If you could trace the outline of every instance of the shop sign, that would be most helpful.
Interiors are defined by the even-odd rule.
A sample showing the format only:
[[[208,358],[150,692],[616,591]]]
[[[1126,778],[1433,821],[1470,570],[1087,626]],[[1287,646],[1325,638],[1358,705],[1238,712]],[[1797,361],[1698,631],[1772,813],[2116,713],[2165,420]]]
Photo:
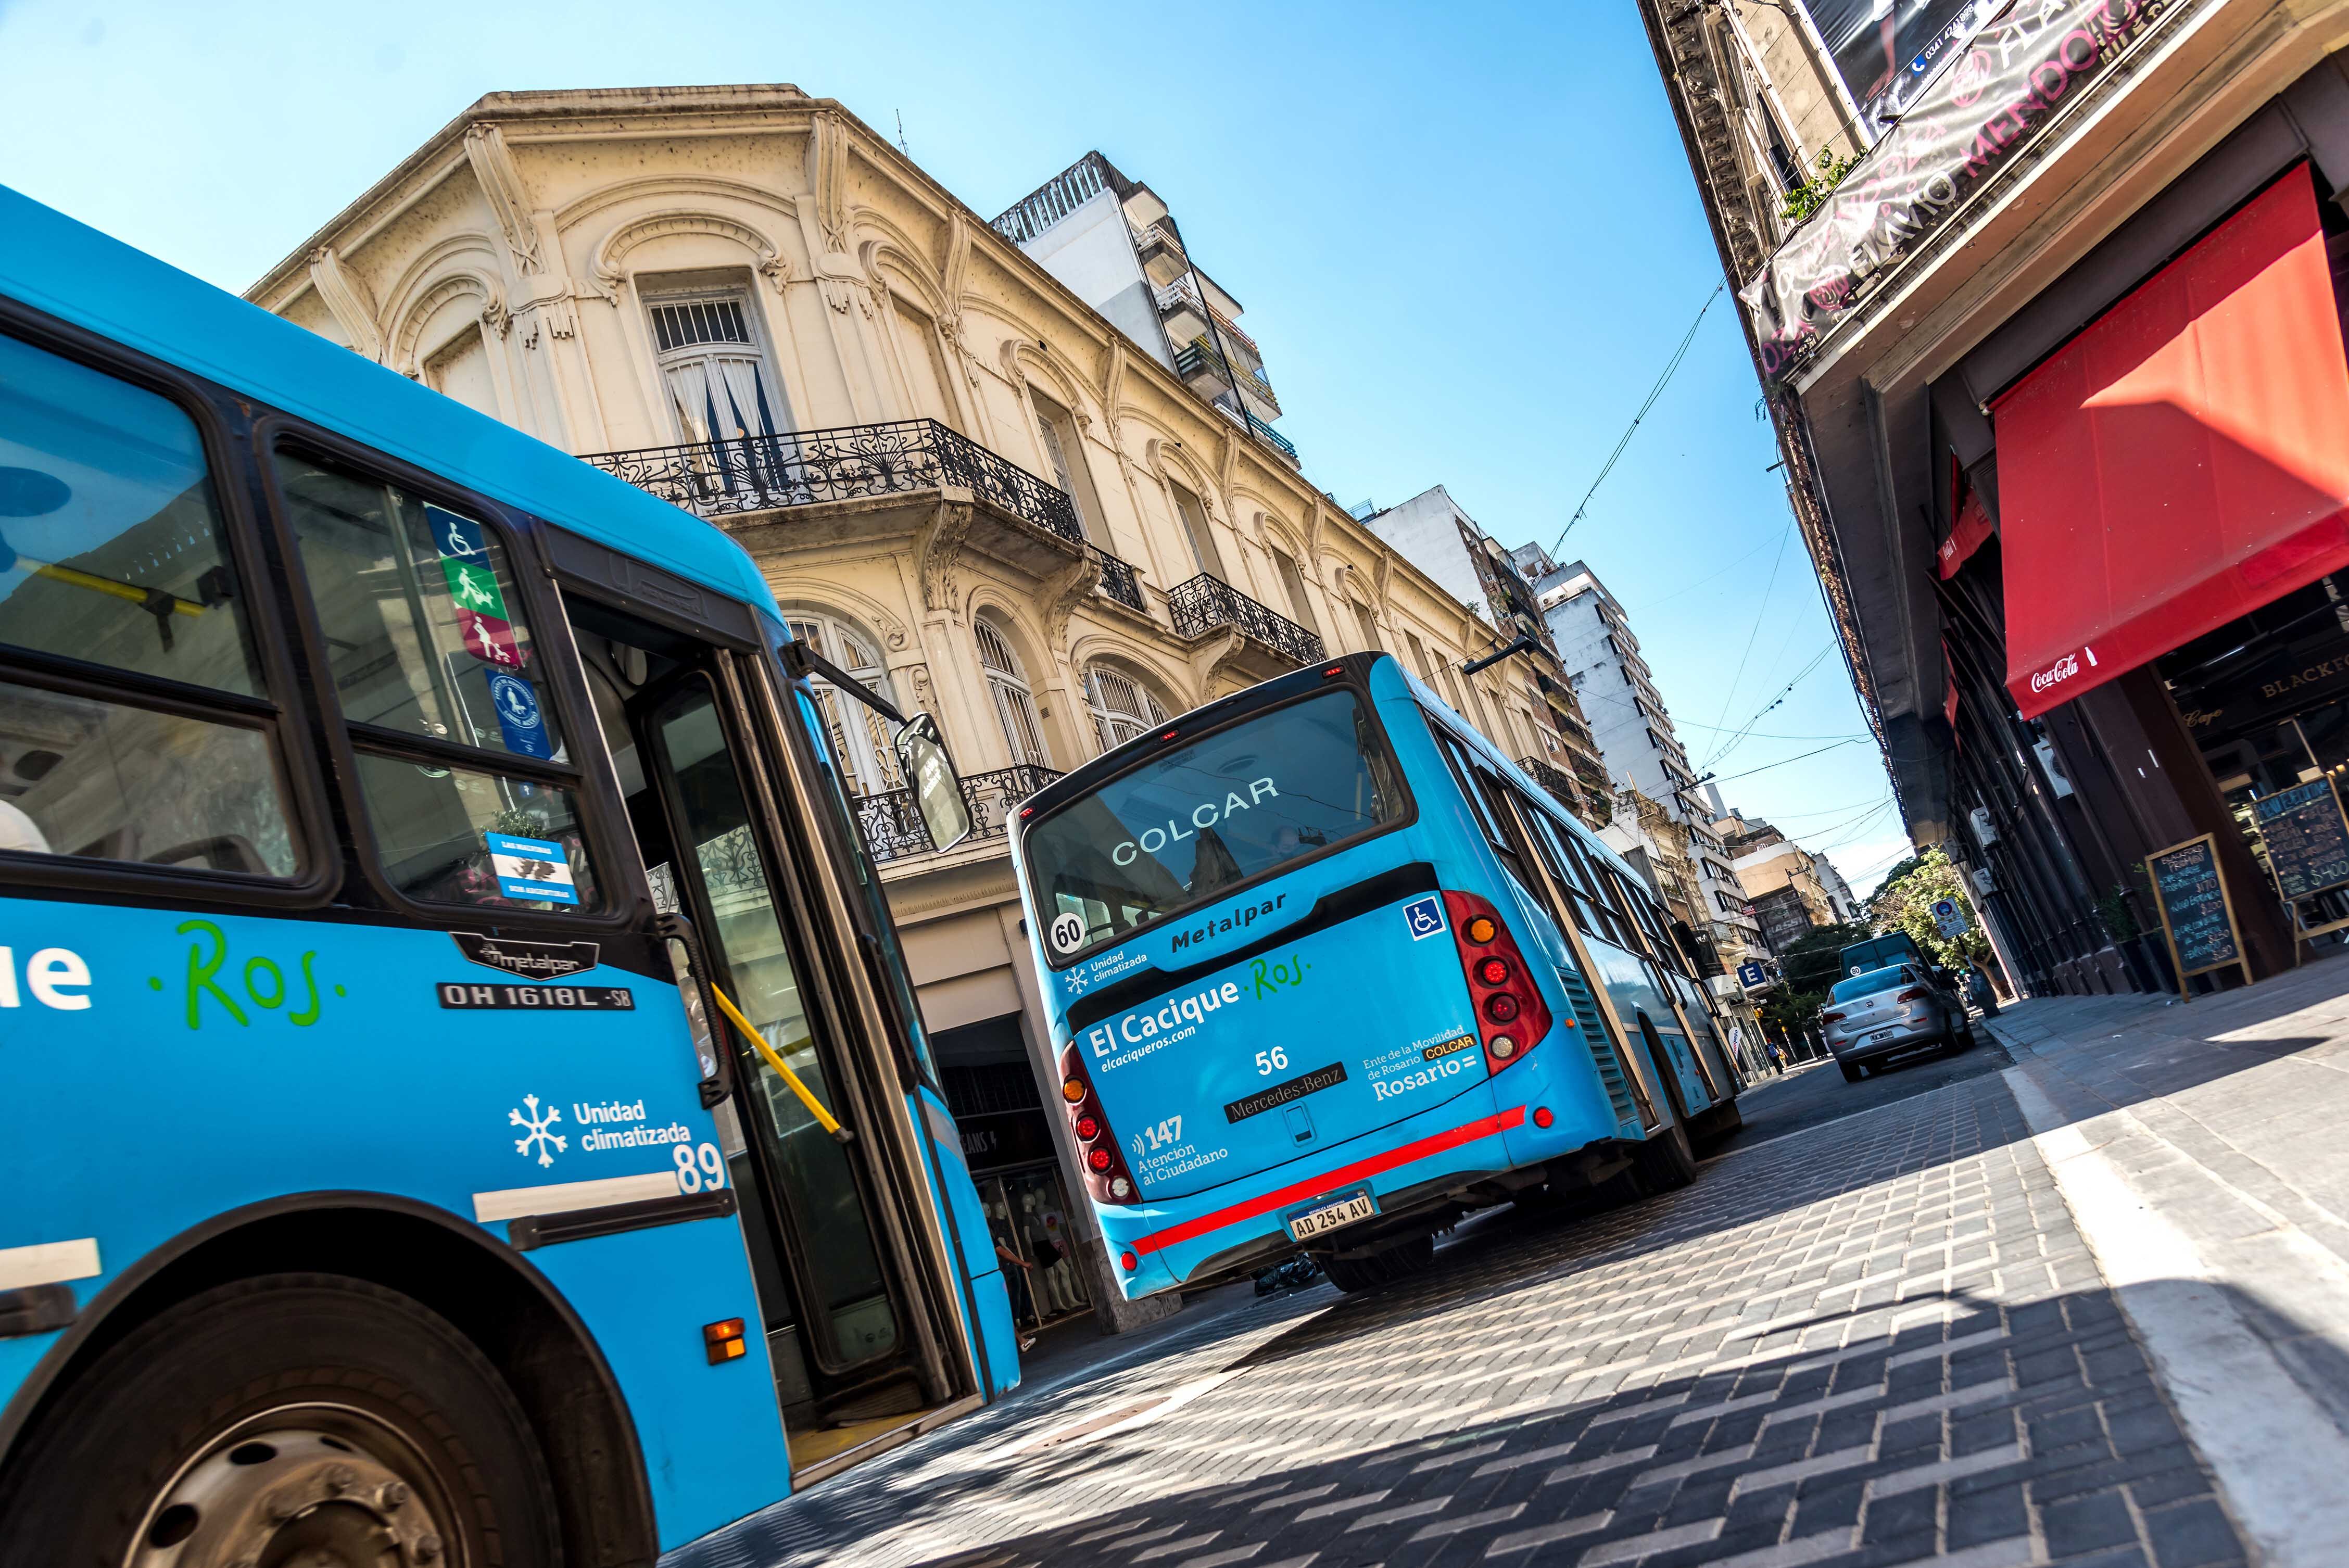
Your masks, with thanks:
[[[2018,0],[2009,11],[1976,32],[1961,55],[1927,80],[1916,99],[1740,294],[1753,316],[1764,373],[1774,381],[1790,376],[1804,360],[1806,343],[1829,330],[1858,304],[1866,285],[1921,245],[1988,180],[2038,135],[2059,110],[2106,74],[2127,46],[2154,24],[2195,0]]]

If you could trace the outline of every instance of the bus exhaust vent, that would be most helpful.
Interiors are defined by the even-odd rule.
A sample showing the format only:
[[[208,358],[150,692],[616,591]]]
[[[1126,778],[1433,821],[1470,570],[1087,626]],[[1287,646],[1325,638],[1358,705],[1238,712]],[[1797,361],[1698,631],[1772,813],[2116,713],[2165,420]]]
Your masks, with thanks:
[[[1559,976],[1583,1037],[1590,1051],[1619,1124],[1639,1125],[1638,1114],[1621,1063],[1594,997],[1582,976],[1571,969],[1558,969]]]

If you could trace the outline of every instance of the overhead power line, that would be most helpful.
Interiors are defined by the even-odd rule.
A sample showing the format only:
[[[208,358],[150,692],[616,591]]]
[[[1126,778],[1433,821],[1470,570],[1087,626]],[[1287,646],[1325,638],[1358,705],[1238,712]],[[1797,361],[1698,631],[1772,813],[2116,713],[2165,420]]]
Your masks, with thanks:
[[[1847,739],[1736,774],[1708,779],[1711,783],[1724,783],[1799,761],[1847,745],[1857,743],[1856,739]]]
[[[1724,279],[1715,284],[1673,352],[1658,378],[1550,550],[1557,555],[1568,532],[1583,517],[1593,496],[1620,458],[1635,432],[1661,395],[1685,356],[1708,310],[1726,284]]]

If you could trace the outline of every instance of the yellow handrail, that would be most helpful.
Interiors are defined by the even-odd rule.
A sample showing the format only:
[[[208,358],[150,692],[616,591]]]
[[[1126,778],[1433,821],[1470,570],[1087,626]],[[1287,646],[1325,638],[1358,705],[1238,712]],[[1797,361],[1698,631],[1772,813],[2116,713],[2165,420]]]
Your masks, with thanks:
[[[820,1102],[758,1029],[750,1024],[732,1002],[713,982],[708,987],[724,1016],[742,1033],[763,1058],[778,1073],[821,1127],[836,1140],[843,1144],[853,1141],[854,1133],[842,1126]]]

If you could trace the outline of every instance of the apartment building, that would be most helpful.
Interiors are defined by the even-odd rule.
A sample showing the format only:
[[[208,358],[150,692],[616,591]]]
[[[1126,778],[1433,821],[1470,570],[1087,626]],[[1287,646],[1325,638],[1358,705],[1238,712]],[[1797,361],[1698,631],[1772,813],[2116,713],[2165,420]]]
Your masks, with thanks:
[[[1861,912],[1847,883],[1826,856],[1814,853],[1793,841],[1767,821],[1733,810],[1712,825],[1732,859],[1733,869],[1766,942],[1779,949],[1816,927],[1858,920]]]
[[[1417,566],[1489,628],[1485,659],[1515,648],[1465,680],[1452,666],[1433,662],[1423,645],[1410,644],[1405,661],[1454,708],[1490,735],[1510,737],[1505,744],[1525,769],[1587,823],[1602,827],[1613,814],[1613,789],[1593,736],[1564,668],[1533,588],[1509,554],[1439,484],[1395,506],[1361,508],[1354,513],[1364,527]]]
[[[1750,957],[1766,956],[1764,933],[1751,913],[1730,857],[1716,832],[1697,776],[1620,603],[1586,562],[1557,564],[1536,543],[1516,552],[1518,565],[1533,573],[1538,603],[1607,768],[1623,784],[1660,809],[1671,825],[1649,832],[1677,847],[1662,852],[1688,867],[1677,911],[1705,938],[1721,970],[1733,971]]]
[[[895,912],[967,1153],[1009,1245],[1056,1232],[1073,1241],[1077,1264],[1035,1293],[1045,1315],[1092,1309],[1122,1326],[1163,1309],[1119,1300],[1087,1206],[1075,1201],[1064,1120],[1044,1109],[1057,1085],[1008,859],[1005,829],[1017,803],[1056,775],[1201,702],[1338,652],[1417,647],[1454,668],[1491,646],[1492,630],[1442,587],[1300,478],[1290,456],[1172,366],[1149,320],[1098,308],[840,106],[783,84],[492,94],[458,115],[246,292],[251,301],[695,511],[745,547],[767,574],[797,636],[896,704],[936,717],[963,775],[978,830],[952,851],[933,852],[887,742],[847,704],[828,705],[857,820]]]
[[[1095,150],[997,217],[991,224],[1237,425],[1297,468],[1296,449],[1272,427],[1282,412],[1256,341],[1237,324],[1244,307],[1197,264],[1166,202],[1146,185],[1128,179]]]

